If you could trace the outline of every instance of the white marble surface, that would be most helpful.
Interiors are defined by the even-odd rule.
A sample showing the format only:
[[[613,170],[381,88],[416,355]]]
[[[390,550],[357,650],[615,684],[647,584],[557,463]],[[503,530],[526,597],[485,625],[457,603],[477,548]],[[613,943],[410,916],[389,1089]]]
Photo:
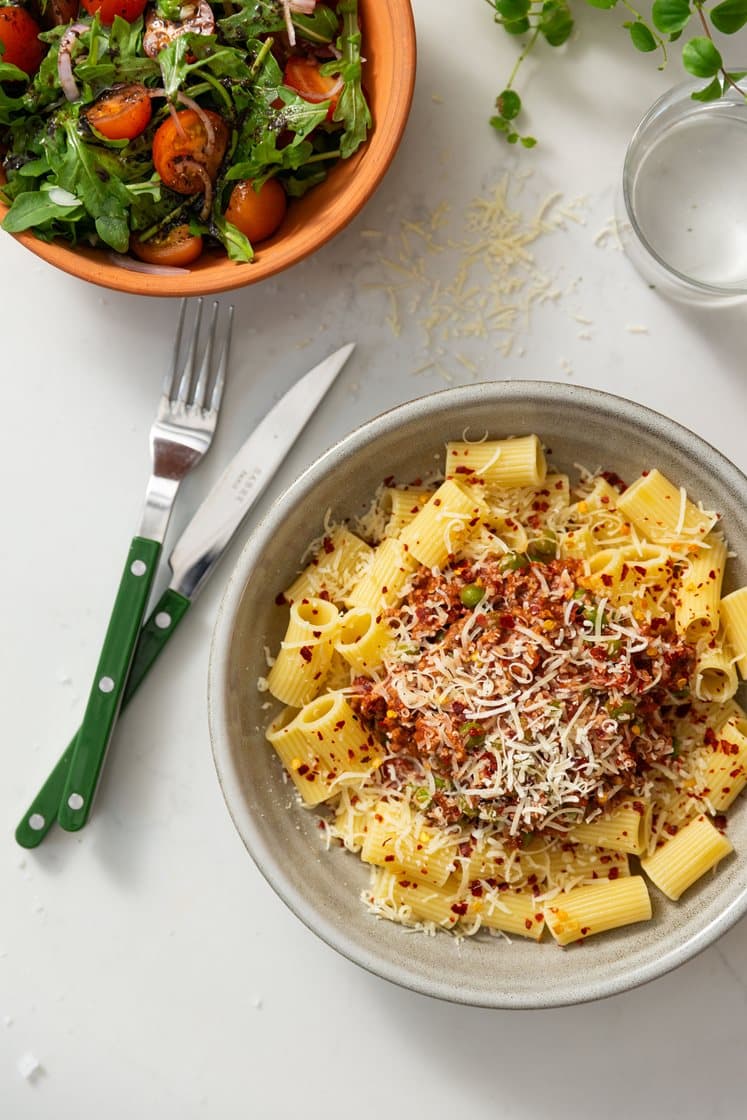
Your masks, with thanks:
[[[246,854],[222,804],[208,745],[205,694],[209,638],[227,567],[219,573],[183,627],[169,654],[120,723],[92,823],[78,838],[54,833],[36,853],[22,853],[12,841],[16,820],[79,720],[122,554],[137,516],[147,469],[147,434],[177,308],[166,302],[115,296],[54,271],[1,236],[4,415],[1,449],[4,502],[2,688],[4,734],[0,813],[0,1113],[6,1119],[254,1116],[262,1120],[354,1114],[370,1120],[385,1114],[518,1118],[735,1118],[742,1115],[747,942],[744,922],[696,960],[646,988],[594,1005],[537,1013],[495,1013],[441,1004],[392,987],[340,958],[303,928],[270,890]],[[313,362],[348,339],[358,339],[358,351],[255,514],[331,441],[386,406],[473,376],[469,363],[485,378],[566,378],[633,397],[690,425],[745,469],[743,312],[698,312],[667,304],[641,282],[610,238],[596,236],[607,227],[627,137],[655,95],[681,77],[676,60],[665,75],[626,46],[618,14],[583,10],[576,38],[564,52],[540,51],[523,84],[542,147],[518,155],[494,138],[485,121],[516,47],[492,27],[481,0],[415,0],[420,59],[415,102],[405,142],[387,179],[362,216],[332,244],[288,275],[235,295],[238,318],[236,358],[216,450],[186,486],[174,522],[179,527],[263,411]],[[449,231],[457,238],[468,201],[517,170],[532,169],[515,207],[528,216],[555,190],[581,219],[538,240],[532,252],[558,297],[536,306],[507,357],[495,338],[425,342],[416,318],[404,314],[399,337],[385,323],[387,296],[371,284],[392,283],[380,237],[444,201],[451,205]],[[453,280],[456,257],[448,252],[427,257],[428,276]],[[43,1070],[29,1083],[17,1063],[32,1052]]]

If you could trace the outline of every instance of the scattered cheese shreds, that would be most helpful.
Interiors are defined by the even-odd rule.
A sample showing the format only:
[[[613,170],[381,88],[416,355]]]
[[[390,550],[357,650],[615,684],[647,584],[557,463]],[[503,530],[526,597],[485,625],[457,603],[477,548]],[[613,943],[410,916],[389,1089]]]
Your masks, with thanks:
[[[567,228],[568,222],[583,223],[583,199],[564,204],[560,194],[551,194],[529,213],[519,208],[515,197],[523,191],[524,180],[507,174],[483,197],[475,198],[467,208],[459,230],[451,219],[448,203],[443,203],[417,220],[402,220],[396,232],[381,237],[382,249],[377,262],[385,278],[368,286],[385,294],[389,306],[385,319],[394,335],[399,337],[404,321],[414,320],[425,334],[422,370],[435,367],[442,375],[452,375],[433,359],[443,344],[462,339],[493,339],[504,356],[512,352],[517,335],[527,332],[534,307],[563,296],[553,278],[542,271],[531,249],[540,237]],[[481,372],[477,364],[463,353],[456,353],[456,361],[475,377]],[[365,237],[377,238],[377,231],[365,230]]]

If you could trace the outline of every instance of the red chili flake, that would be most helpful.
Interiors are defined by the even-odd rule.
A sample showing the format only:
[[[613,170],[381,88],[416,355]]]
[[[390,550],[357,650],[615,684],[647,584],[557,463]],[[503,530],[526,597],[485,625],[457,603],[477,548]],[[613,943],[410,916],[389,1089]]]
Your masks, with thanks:
[[[717,742],[717,738],[713,729],[709,727],[706,730],[704,734],[704,744],[711,746],[715,746]]]
[[[475,473],[473,468],[470,468],[464,465],[460,465],[455,468],[455,474],[459,474],[470,475]]]
[[[498,620],[500,628],[510,630],[515,627],[515,620],[513,616],[509,614],[500,614]]]
[[[595,880],[599,878],[599,876],[596,870],[594,870],[591,877]]]
[[[537,913],[535,913],[534,917],[536,922],[542,922],[544,919],[544,914],[541,912]]]
[[[312,632],[313,636],[317,639],[321,637],[321,630],[313,630]]]
[[[669,823],[664,826],[665,830],[669,835],[674,836],[678,831],[678,826],[672,823]]]
[[[611,862],[613,857],[610,855],[602,855],[600,858],[600,862],[605,864]]]
[[[606,572],[601,575],[601,580],[605,587],[609,587],[612,586],[613,580],[612,576]]]
[[[455,914],[459,916],[463,916],[467,913],[468,907],[468,902],[459,902],[451,905],[451,911]]]
[[[308,773],[310,767],[306,764],[302,764],[298,770],[299,775],[303,776]]]
[[[641,815],[645,814],[645,808],[643,803],[637,800],[633,801],[632,806],[635,811]]]
[[[619,868],[617,867],[610,868],[608,876],[609,880],[616,880],[619,876]]]
[[[643,470],[642,473],[642,477],[647,477],[650,472],[648,471],[650,470]]]
[[[312,651],[310,647],[306,646],[302,646],[299,651],[301,658],[307,663],[311,661],[312,657]]]
[[[646,576],[646,568],[641,565],[633,565],[633,570],[638,574],[642,576]]]
[[[528,918],[526,918],[524,922],[526,930],[531,930],[532,928],[532,920]]]
[[[416,514],[421,511],[420,510],[420,506],[416,505],[411,508],[410,513],[415,514]]]
[[[394,476],[390,475],[384,479],[383,485],[390,488],[395,486],[395,480]]]
[[[347,753],[349,760],[353,761],[355,757],[355,753],[352,748],[348,748]]]
[[[339,731],[345,727],[346,721],[345,719],[340,719],[334,726],[334,730]]]
[[[374,813],[375,820],[376,820],[380,823],[382,823],[384,819],[382,815],[378,813],[376,813],[375,815]]]
[[[433,499],[434,506],[439,507],[442,505],[442,500],[437,498]]]
[[[473,528],[478,524],[480,519],[479,516],[472,518],[468,523],[469,528]]]
[[[619,475],[612,471],[602,471],[601,475],[608,483],[622,493],[628,487],[624,481]]]
[[[624,580],[626,579],[629,572],[629,566],[624,562],[621,567],[621,579]]]
[[[722,831],[726,828],[727,822],[727,817],[723,814],[718,814],[713,818],[713,822],[716,828]]]
[[[562,480],[558,480],[554,485],[555,490],[563,490],[564,488],[564,484]]]
[[[484,892],[482,884],[478,881],[472,883],[469,888],[472,895],[476,897],[481,897]]]
[[[716,579],[716,574],[715,570],[711,569],[709,572],[709,577],[712,581]]]
[[[583,936],[586,936],[590,931],[590,927],[588,927],[584,926],[583,928],[582,926],[580,931]]]
[[[335,547],[333,542],[330,537],[326,536],[322,542],[325,553],[330,554],[333,552]]]
[[[600,500],[600,504],[604,504],[605,505],[609,504],[609,498],[605,495],[603,496],[602,496]]]
[[[305,778],[308,782],[312,782],[316,780],[316,774],[313,772],[311,772],[306,775],[305,774]]]
[[[385,861],[386,862],[393,862],[395,857],[394,856],[394,855],[389,854],[384,857]]]
[[[319,593],[318,597],[325,601],[330,601],[330,597],[329,593],[326,589],[322,589]]]
[[[509,889],[509,884],[505,882],[504,882],[497,885],[497,889],[501,892],[505,891]]]
[[[402,879],[404,880],[399,881],[399,886],[406,889],[410,887],[410,881],[406,879]]]
[[[388,590],[388,588],[387,586],[383,586],[381,590],[382,590],[382,594],[387,594]]]
[[[287,605],[288,601],[285,596],[282,592],[276,596],[275,600],[275,604],[279,606]]]

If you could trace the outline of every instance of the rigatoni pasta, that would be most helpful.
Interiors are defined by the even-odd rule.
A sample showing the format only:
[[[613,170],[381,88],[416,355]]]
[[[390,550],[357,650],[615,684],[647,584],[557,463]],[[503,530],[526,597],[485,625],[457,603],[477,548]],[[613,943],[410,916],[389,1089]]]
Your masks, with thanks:
[[[326,807],[325,833],[370,867],[370,885],[360,896],[375,916],[423,929],[541,940],[546,931],[561,946],[651,918],[650,885],[674,901],[732,852],[723,816],[747,784],[747,716],[735,699],[738,660],[747,661],[747,587],[721,597],[729,548],[714,514],[655,468],[627,486],[614,474],[583,475],[577,485],[548,463],[538,437],[448,443],[443,475],[426,485],[381,488],[369,513],[350,526],[328,526],[307,567],[284,594],[292,612],[284,640],[264,686],[287,706],[266,733],[306,807]]]

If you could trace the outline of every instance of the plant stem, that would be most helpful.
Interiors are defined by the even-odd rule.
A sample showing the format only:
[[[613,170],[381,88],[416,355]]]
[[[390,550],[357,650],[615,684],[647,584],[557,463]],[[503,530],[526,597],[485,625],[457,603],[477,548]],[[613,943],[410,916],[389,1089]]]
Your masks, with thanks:
[[[518,57],[506,84],[506,89],[511,89],[520,67],[522,63],[531,51],[539,35],[540,29],[537,25],[533,30],[531,35],[527,43]]]
[[[666,65],[668,58],[665,41],[647,22],[639,11],[627,0],[622,0],[623,4],[632,15],[650,31],[653,37],[662,53],[663,59],[661,69]]]
[[[698,12],[706,37],[713,43],[713,37],[711,31],[701,4],[696,2],[695,6]],[[740,87],[737,82],[733,80],[722,65],[720,69],[724,82],[732,87],[743,97],[747,96]]]

